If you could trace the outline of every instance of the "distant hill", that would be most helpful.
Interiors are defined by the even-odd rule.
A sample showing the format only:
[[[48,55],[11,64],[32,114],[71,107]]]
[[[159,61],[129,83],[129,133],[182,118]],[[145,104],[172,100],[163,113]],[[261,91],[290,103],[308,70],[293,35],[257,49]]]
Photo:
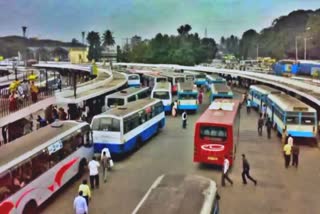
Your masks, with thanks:
[[[78,42],[64,42],[56,40],[44,39],[29,38],[25,38],[20,36],[6,36],[4,37],[0,37],[0,55],[6,57],[4,58],[10,57],[17,56],[18,51],[20,51],[22,55],[23,53],[27,47],[83,47],[84,45]]]

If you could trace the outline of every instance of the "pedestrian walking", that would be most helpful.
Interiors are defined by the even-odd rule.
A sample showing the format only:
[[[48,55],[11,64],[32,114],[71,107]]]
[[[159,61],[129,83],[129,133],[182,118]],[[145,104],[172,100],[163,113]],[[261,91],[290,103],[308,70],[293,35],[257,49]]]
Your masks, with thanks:
[[[292,147],[292,166],[295,166],[297,169],[299,162],[299,156],[300,150],[298,146],[299,145],[294,144]]]
[[[202,104],[203,96],[203,90],[200,90],[200,92],[198,96],[198,100],[199,104]]]
[[[284,146],[283,148],[285,163],[285,168],[288,168],[290,163],[291,154],[292,148],[290,144],[289,143],[288,141]]]
[[[91,199],[91,191],[87,183],[87,179],[85,179],[82,181],[82,185],[81,183],[78,190],[78,192],[82,191],[83,195],[82,195],[85,199],[87,203],[87,206],[89,206],[89,199]]]
[[[73,207],[74,207],[75,214],[88,214],[88,208],[87,203],[84,197],[83,196],[83,192],[81,191],[79,191],[79,195],[74,199]]]
[[[109,160],[109,156],[108,158],[106,151],[102,151],[101,162],[102,167],[103,175],[104,182],[107,182],[107,172]]]
[[[272,123],[269,117],[268,117],[265,126],[266,124],[267,135],[269,140],[271,137],[271,135]]]
[[[174,101],[172,109],[172,116],[176,117],[177,115],[177,110],[178,106],[177,101]]]
[[[5,144],[9,141],[7,139],[7,135],[8,127],[7,126],[3,126],[2,129],[2,136],[4,144]]]
[[[223,169],[222,178],[222,186],[225,186],[225,179],[232,185],[233,185],[233,181],[229,178],[228,173],[229,175],[229,171],[230,163],[227,156],[225,156],[224,159]]]
[[[182,125],[183,129],[185,129],[187,125],[187,114],[185,110],[182,114]]]
[[[246,158],[245,154],[242,154],[243,167],[242,176],[243,184],[247,184],[246,176],[249,180],[251,180],[256,186],[257,182],[254,178],[251,177],[249,171],[250,173],[250,166],[248,160]]]
[[[262,132],[264,120],[263,119],[262,113],[260,113],[260,116],[258,120],[258,132],[259,136],[262,136]]]
[[[251,100],[249,99],[247,99],[246,106],[248,115],[250,113],[251,109]]]
[[[30,88],[31,94],[32,102],[35,102],[33,103],[37,102],[38,99],[37,96],[39,92],[39,91],[38,87],[34,84],[34,80],[33,82],[32,80]]]
[[[261,108],[261,111],[263,119],[267,118],[266,117],[267,112],[267,108],[265,104],[263,104]]]
[[[91,189],[98,188],[99,188],[99,173],[98,169],[100,166],[99,162],[97,160],[96,162],[96,157],[92,157],[94,158],[89,162],[88,167],[89,167],[90,183]]]

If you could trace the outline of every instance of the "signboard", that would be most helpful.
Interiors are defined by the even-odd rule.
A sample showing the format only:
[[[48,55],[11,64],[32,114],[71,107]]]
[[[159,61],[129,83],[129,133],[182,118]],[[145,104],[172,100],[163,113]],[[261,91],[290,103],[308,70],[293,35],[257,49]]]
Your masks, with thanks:
[[[233,109],[234,103],[230,102],[229,103],[225,102],[213,102],[209,107],[210,110],[219,110],[232,111]]]
[[[63,145],[61,140],[57,142],[49,146],[48,145],[48,149],[47,147],[48,151],[49,155],[50,155],[58,151],[63,148]]]

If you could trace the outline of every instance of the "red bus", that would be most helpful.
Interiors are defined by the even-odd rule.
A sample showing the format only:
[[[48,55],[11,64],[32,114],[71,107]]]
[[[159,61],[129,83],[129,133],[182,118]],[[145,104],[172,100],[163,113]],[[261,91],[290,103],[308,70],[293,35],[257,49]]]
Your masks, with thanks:
[[[231,165],[235,157],[236,148],[239,138],[240,112],[240,101],[232,99],[216,99],[209,107],[200,117],[197,121],[195,125],[194,140],[194,162],[214,164],[223,166],[224,156],[227,155]]]

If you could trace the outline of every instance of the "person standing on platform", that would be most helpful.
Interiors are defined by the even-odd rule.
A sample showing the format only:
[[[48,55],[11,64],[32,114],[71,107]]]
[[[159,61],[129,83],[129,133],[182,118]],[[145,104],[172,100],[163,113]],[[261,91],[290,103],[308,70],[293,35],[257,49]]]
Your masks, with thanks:
[[[284,146],[283,148],[285,163],[285,168],[288,168],[290,163],[291,153],[292,148],[290,144],[289,143],[288,141]]]
[[[81,191],[79,191],[79,194],[74,200],[73,206],[75,211],[75,214],[88,214],[88,208],[87,203],[84,197],[83,196],[83,192]]]
[[[87,206],[89,206],[89,199],[91,199],[91,192],[89,187],[87,183],[87,179],[84,179],[82,183],[83,184],[80,184],[78,191],[78,192],[82,191],[83,195],[82,195],[85,199],[87,203]]]
[[[30,88],[31,94],[32,102],[35,102],[33,103],[37,102],[38,98],[37,98],[39,91],[38,87],[34,84],[34,80],[33,82],[32,80]]]
[[[225,179],[232,185],[233,185],[233,181],[229,178],[228,173],[229,175],[229,171],[230,163],[227,156],[225,156],[224,159],[223,169],[222,176],[222,186],[225,186]]]
[[[102,151],[101,159],[101,163],[102,167],[103,175],[104,182],[107,182],[107,175],[108,165],[110,157],[110,152],[107,156],[107,152],[106,151]]]
[[[90,183],[91,189],[94,189],[96,185],[96,188],[99,188],[99,173],[98,169],[100,166],[99,162],[97,160],[96,162],[96,157],[92,157],[94,158],[89,162],[88,167],[89,167]]]
[[[251,100],[249,99],[247,99],[246,103],[247,111],[248,115],[249,114],[251,109]]]
[[[297,169],[299,161],[299,156],[300,150],[298,146],[299,145],[294,144],[292,147],[292,166],[295,166]]]
[[[272,138],[271,137],[272,122],[271,121],[269,117],[268,117],[266,122],[266,126],[268,139]]]
[[[258,132],[259,136],[262,136],[262,132],[264,120],[263,119],[262,113],[260,113],[260,116],[258,120]]]
[[[201,89],[198,96],[198,100],[199,104],[202,104],[203,96],[203,90]]]
[[[5,127],[2,127],[2,136],[4,144],[6,144],[8,142],[7,137],[7,133],[8,129],[7,126],[3,126]]]
[[[243,155],[242,153],[243,169],[242,175],[243,183],[243,184],[247,184],[246,176],[249,180],[251,180],[256,186],[257,182],[255,179],[251,177],[249,171],[250,171],[250,167],[249,163],[246,158],[244,153]]]
[[[185,110],[182,114],[182,125],[183,129],[185,129],[187,125],[187,114]]]

